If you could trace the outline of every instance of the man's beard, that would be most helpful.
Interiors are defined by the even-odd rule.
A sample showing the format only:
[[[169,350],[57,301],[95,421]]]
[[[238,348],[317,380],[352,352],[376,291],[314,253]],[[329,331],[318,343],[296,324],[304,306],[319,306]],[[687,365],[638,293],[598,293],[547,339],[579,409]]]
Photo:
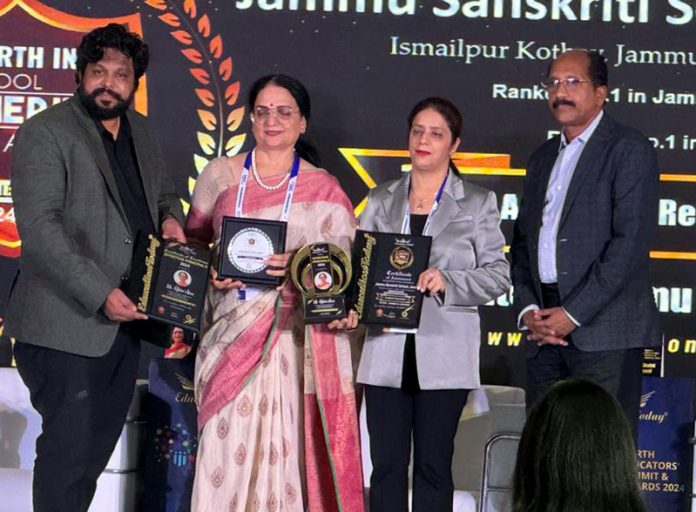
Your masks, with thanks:
[[[98,88],[87,94],[81,84],[78,89],[79,98],[86,109],[91,116],[99,120],[105,120],[117,118],[124,114],[128,109],[133,100],[135,92],[134,91],[125,99],[113,90],[103,87]],[[116,102],[110,107],[102,107],[96,102],[96,97],[104,93],[109,94]]]

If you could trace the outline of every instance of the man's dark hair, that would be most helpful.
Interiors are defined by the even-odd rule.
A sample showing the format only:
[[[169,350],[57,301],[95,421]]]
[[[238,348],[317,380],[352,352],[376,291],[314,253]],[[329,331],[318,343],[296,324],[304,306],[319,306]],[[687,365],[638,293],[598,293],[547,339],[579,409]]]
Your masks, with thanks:
[[[637,481],[637,464],[635,447],[628,422],[617,400],[597,384],[582,379],[569,379],[555,384],[549,391],[531,410],[520,441],[513,481],[513,512],[645,512]]]
[[[588,59],[588,76],[595,87],[604,86],[608,86],[608,73],[607,60],[605,56],[595,50],[574,49],[569,52],[578,52],[584,54]],[[555,60],[548,65],[546,76],[549,77],[552,66]]]
[[[122,53],[133,61],[135,83],[137,84],[140,78],[146,71],[149,60],[149,47],[138,35],[127,31],[122,25],[112,23],[106,26],[95,29],[84,36],[77,50],[76,73],[76,79],[78,83],[86,68],[87,64],[99,62],[103,57],[105,49],[109,48],[117,50]]]
[[[588,73],[590,78],[595,86],[608,86],[608,77],[607,60],[605,56],[596,51],[586,51],[589,61]]]

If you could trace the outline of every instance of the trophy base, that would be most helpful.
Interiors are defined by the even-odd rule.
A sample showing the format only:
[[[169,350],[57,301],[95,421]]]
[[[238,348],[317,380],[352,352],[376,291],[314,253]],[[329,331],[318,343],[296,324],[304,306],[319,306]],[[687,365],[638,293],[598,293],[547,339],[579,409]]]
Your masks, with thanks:
[[[345,318],[347,316],[344,297],[339,295],[328,295],[324,296],[317,296],[304,299],[304,315],[306,324],[315,324],[328,323],[334,320]]]

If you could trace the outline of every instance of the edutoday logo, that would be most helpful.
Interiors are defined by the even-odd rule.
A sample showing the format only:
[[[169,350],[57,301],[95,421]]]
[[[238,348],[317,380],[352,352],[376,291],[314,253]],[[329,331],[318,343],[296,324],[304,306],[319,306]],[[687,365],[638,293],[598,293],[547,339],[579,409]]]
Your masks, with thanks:
[[[669,414],[669,411],[664,411],[660,413],[657,413],[652,410],[648,410],[647,406],[650,401],[654,396],[657,391],[654,390],[642,395],[641,394],[640,405],[640,409],[639,420],[643,421],[654,422],[660,424],[664,422],[666,418]]]
[[[155,430],[154,444],[155,456],[158,463],[170,463],[179,468],[193,469],[195,465],[198,439],[196,432],[189,431],[186,425],[181,422],[170,425],[164,425]],[[194,400],[193,396],[194,384],[192,380],[178,373],[174,373],[182,389],[177,392],[175,400],[180,403],[193,404]]]
[[[177,380],[178,380],[181,386],[181,390],[177,392],[175,400],[180,403],[195,403],[194,392],[194,384],[192,380],[185,377],[180,374],[176,373]]]

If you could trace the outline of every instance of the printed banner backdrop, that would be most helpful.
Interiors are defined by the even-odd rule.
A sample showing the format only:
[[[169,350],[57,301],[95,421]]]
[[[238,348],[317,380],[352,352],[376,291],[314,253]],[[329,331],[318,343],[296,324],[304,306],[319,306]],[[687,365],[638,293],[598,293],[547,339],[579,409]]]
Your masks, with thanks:
[[[151,360],[149,367],[149,393],[145,408],[147,419],[147,433],[144,452],[145,467],[142,476],[142,488],[141,509],[166,512],[178,512],[190,509],[193,480],[198,443],[197,414],[193,393],[194,357],[189,357],[184,359],[167,359]]]
[[[666,378],[644,377],[639,420],[638,457],[640,487],[651,512],[670,512],[688,510],[693,452],[689,439],[694,427],[692,402],[684,398],[694,396],[694,380],[684,378]]]
[[[610,62],[610,114],[648,134],[658,150],[662,175],[660,207],[652,253],[655,296],[663,318],[665,333],[664,371],[667,375],[692,376],[696,373],[696,338],[692,296],[696,277],[691,229],[696,221],[694,158],[696,135],[691,113],[696,102],[696,46],[693,39],[694,3],[681,0],[532,1],[528,0],[115,0],[110,2],[59,0],[0,0],[0,254],[0,315],[4,308],[20,247],[15,230],[8,178],[13,134],[23,120],[73,91],[73,49],[83,32],[113,19],[142,34],[152,47],[152,62],[137,105],[154,123],[180,193],[186,198],[205,164],[214,157],[239,153],[253,146],[245,100],[251,83],[264,73],[283,72],[299,77],[310,91],[314,107],[308,133],[320,152],[323,166],[338,177],[359,211],[369,188],[406,170],[406,117],[413,103],[428,95],[441,95],[452,99],[464,112],[465,128],[456,162],[466,177],[497,192],[508,241],[518,209],[526,159],[537,146],[558,129],[545,104],[545,95],[539,84],[552,58],[565,48],[580,47],[603,50]],[[509,293],[482,309],[482,370],[485,383],[523,385],[523,338],[516,332]]]

